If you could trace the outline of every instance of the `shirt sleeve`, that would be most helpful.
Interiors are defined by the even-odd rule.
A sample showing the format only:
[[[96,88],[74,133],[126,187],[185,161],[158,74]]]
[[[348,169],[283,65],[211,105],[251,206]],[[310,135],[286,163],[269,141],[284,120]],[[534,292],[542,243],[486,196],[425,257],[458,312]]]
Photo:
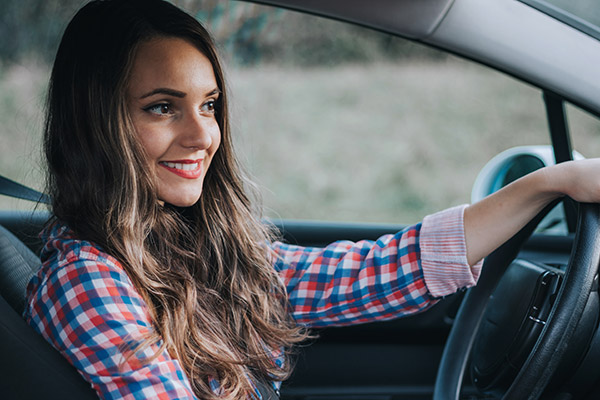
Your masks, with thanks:
[[[482,260],[472,267],[468,265],[464,226],[464,210],[467,205],[463,205],[425,217],[423,221],[421,235],[421,259],[424,278],[429,291],[433,296],[440,297],[454,293],[459,289],[475,285],[481,272]]]
[[[67,359],[94,388],[102,399],[195,399],[189,382],[177,360],[172,359],[166,351],[151,361],[160,344],[137,351],[132,357],[126,359],[127,355],[143,341],[149,331],[153,329],[146,311],[147,307],[120,266],[105,260],[95,259],[92,254],[96,249],[91,248],[87,257],[76,257],[72,255],[49,273],[29,299],[29,308],[25,315],[29,323]]]
[[[301,324],[312,327],[343,325],[390,319],[424,310],[435,303],[439,297],[459,288],[475,284],[478,274],[478,268],[471,269],[467,263],[462,214],[464,206],[441,212],[425,219],[423,223],[409,227],[393,235],[384,235],[376,241],[338,241],[324,248],[302,247],[275,242],[272,246],[275,256],[274,266],[287,289],[290,306],[294,317]]]

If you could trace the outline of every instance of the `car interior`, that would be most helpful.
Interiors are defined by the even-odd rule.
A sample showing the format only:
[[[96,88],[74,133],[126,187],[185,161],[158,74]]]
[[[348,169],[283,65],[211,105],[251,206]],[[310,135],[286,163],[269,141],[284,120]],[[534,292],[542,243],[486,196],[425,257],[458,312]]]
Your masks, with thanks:
[[[281,398],[287,400],[522,399],[600,399],[600,301],[598,295],[598,265],[600,261],[600,206],[578,205],[566,198],[546,208],[518,234],[486,259],[483,274],[477,287],[445,297],[425,312],[391,321],[317,330],[315,339],[299,347],[294,374],[282,387]],[[356,24],[394,37],[398,36],[481,65],[534,91],[540,103],[537,129],[544,135],[543,143],[525,147],[519,142],[494,157],[485,154],[477,155],[491,161],[481,166],[474,182],[455,182],[456,186],[473,187],[471,201],[477,201],[528,172],[547,165],[584,157],[572,141],[583,129],[576,124],[586,117],[600,134],[600,32],[594,25],[560,12],[560,4],[538,0],[483,2],[476,0],[378,1],[364,2],[357,0],[322,1],[275,0],[250,2],[321,17]],[[37,235],[50,216],[43,206],[50,200],[43,194],[6,177],[0,177],[0,195],[32,202],[34,210],[2,210],[0,218],[0,399],[96,399],[97,395],[66,360],[22,320],[26,284],[41,264],[37,255],[42,245]],[[337,240],[373,240],[406,227],[404,223],[330,221],[312,216],[307,220],[274,213],[268,217],[288,243],[320,247]],[[477,131],[465,142],[449,137],[455,146],[469,147],[477,141]],[[427,148],[419,158],[440,156]],[[530,116],[519,115],[518,104],[513,112],[528,123]],[[479,131],[493,128],[485,121]],[[425,170],[427,161],[417,166]],[[482,95],[476,102],[488,100]],[[497,137],[500,146],[505,139]]]

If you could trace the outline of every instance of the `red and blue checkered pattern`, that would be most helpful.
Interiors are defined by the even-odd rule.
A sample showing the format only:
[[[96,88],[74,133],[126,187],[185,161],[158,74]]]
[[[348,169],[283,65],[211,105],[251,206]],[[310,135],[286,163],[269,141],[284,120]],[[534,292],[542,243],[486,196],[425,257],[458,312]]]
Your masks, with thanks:
[[[293,315],[299,323],[312,327],[354,324],[394,318],[421,310],[435,301],[427,290],[420,265],[419,236],[421,225],[419,224],[393,235],[386,235],[375,241],[362,241],[355,243],[347,241],[336,242],[324,248],[307,248],[276,243],[272,247],[277,255],[274,266],[279,273],[287,289]]]
[[[149,331],[153,329],[146,304],[135,288],[118,261],[91,243],[77,239],[67,227],[56,223],[41,234],[46,243],[42,253],[43,266],[27,287],[27,305],[24,316],[28,323],[73,364],[103,399],[194,399],[190,384],[179,363],[165,351],[150,362],[142,361],[155,354],[160,344],[140,350],[127,360],[125,350],[135,348]],[[312,327],[353,324],[393,318],[423,310],[437,300],[428,287],[442,287],[439,293],[474,284],[479,269],[467,266],[462,223],[462,208],[456,208],[436,215],[396,234],[383,236],[378,241],[336,242],[324,248],[307,248],[275,242],[271,247],[274,265],[287,289],[293,315],[299,323]],[[209,383],[215,392],[219,391],[218,381],[212,378]],[[274,362],[279,365],[281,352],[273,351]],[[422,243],[425,239],[428,254],[423,254]],[[435,230],[437,224],[451,229]],[[281,383],[273,382],[273,388],[278,389]]]

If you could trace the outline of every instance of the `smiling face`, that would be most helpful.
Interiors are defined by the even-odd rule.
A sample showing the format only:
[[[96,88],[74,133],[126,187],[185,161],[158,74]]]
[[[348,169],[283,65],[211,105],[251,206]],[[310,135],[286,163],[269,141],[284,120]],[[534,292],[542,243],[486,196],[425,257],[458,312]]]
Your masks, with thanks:
[[[195,204],[201,196],[203,181],[212,159],[220,144],[220,129],[215,116],[216,106],[220,93],[211,63],[208,58],[189,42],[178,38],[157,38],[144,43],[139,46],[133,65],[127,92],[127,100],[130,114],[139,139],[147,154],[150,170],[157,177],[158,197],[161,201],[180,207],[186,207]]]

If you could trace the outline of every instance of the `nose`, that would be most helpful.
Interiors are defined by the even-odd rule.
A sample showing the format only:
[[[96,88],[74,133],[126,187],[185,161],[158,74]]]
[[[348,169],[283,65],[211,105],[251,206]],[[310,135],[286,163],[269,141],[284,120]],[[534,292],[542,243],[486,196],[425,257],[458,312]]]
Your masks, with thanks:
[[[211,147],[213,140],[213,136],[219,132],[218,124],[214,118],[193,113],[188,113],[183,121],[180,132],[180,143],[183,147],[204,150]]]

